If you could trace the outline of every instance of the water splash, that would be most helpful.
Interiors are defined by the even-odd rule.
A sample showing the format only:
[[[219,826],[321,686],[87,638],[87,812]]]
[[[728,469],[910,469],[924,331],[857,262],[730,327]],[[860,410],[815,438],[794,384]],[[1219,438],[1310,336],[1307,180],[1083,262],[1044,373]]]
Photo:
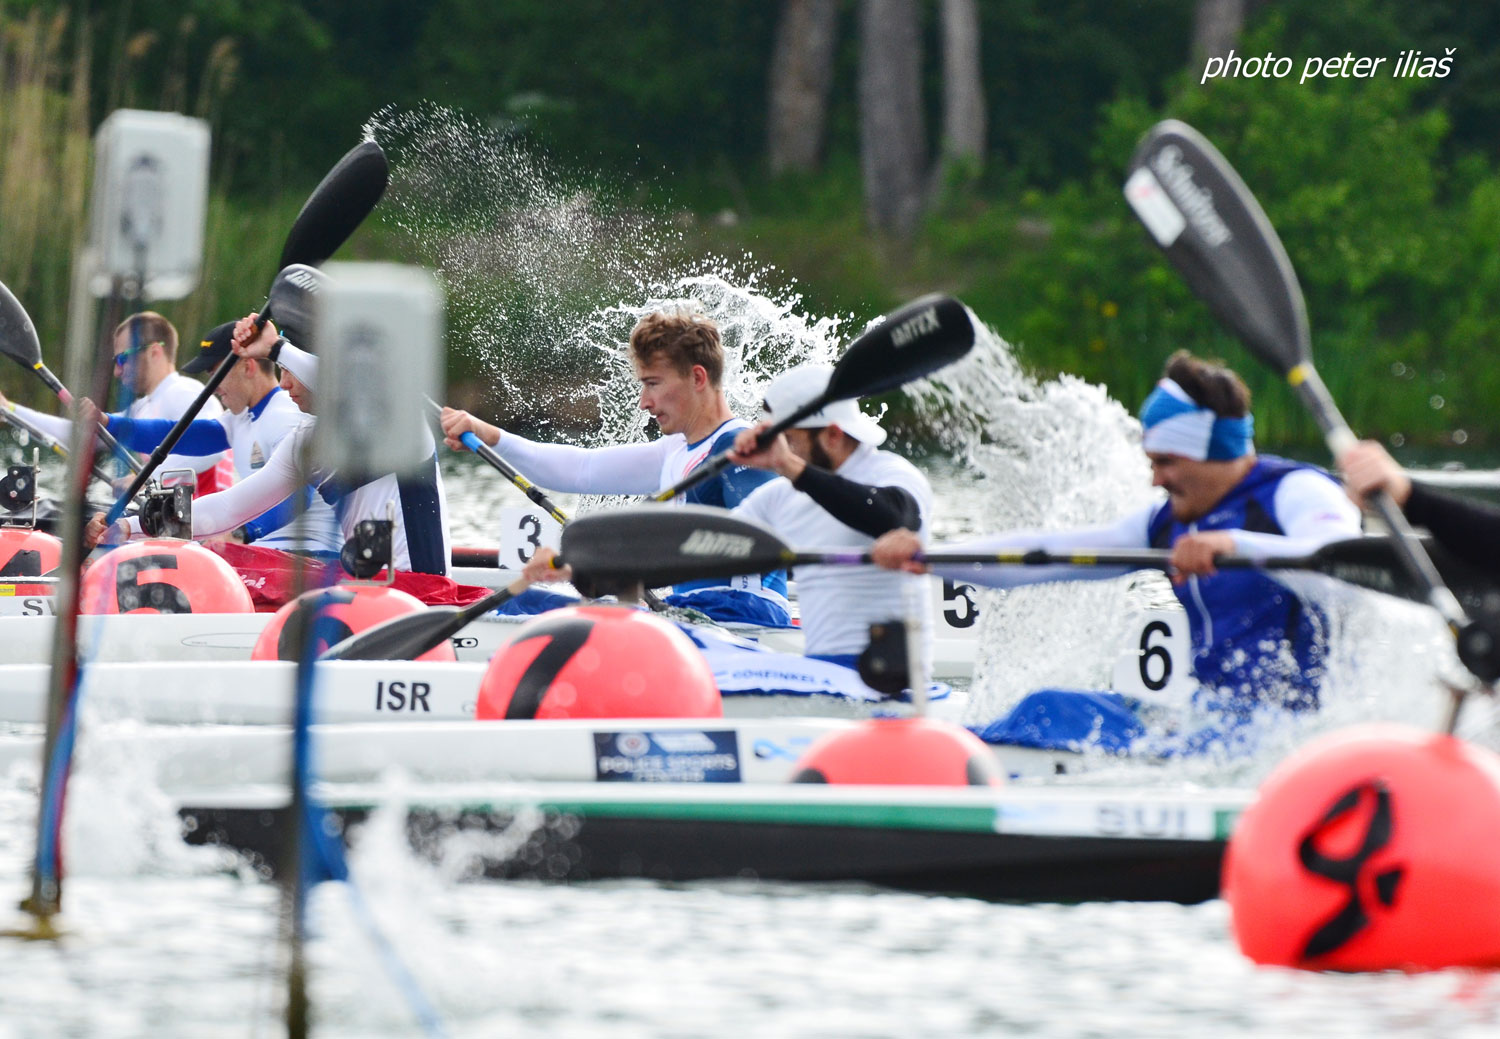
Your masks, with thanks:
[[[591,429],[581,437],[589,445],[641,441],[649,436],[626,352],[629,332],[642,314],[678,306],[704,313],[719,325],[726,349],[725,392],[735,413],[750,418],[758,407],[760,381],[791,363],[833,357],[841,319],[799,315],[800,297],[776,271],[746,257],[688,256],[677,219],[628,204],[624,186],[571,176],[508,129],[492,127],[450,109],[426,104],[413,110],[384,109],[366,127],[391,158],[391,184],[380,212],[408,241],[412,256],[439,272],[447,290],[449,347],[468,358],[490,383],[485,402],[541,429]]]

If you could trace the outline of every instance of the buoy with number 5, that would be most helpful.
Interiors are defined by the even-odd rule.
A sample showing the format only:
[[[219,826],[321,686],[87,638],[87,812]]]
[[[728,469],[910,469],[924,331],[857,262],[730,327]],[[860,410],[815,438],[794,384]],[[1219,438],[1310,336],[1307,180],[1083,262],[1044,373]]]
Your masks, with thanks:
[[[162,538],[133,542],[110,551],[92,563],[83,576],[80,591],[80,612],[84,614],[172,613],[253,613],[253,603],[238,573],[220,557],[192,541]]]

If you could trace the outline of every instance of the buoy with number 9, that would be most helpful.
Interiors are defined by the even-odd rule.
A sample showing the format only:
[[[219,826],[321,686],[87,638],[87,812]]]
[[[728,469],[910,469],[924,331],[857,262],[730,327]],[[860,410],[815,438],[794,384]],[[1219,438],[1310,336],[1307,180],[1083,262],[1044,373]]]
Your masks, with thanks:
[[[112,550],[92,563],[83,576],[80,591],[80,612],[86,614],[172,613],[253,613],[253,603],[238,573],[221,558],[194,542],[162,538],[135,542]]]
[[[1224,862],[1222,889],[1231,909],[1233,930],[1242,953],[1259,964],[1342,971],[1500,966],[1500,756],[1447,735],[1391,724],[1370,724],[1336,732],[1307,745],[1277,767],[1235,827]]]
[[[39,530],[15,527],[0,527],[0,578],[42,576],[60,565],[61,543],[56,537]]]
[[[551,610],[520,627],[511,643],[493,657],[481,684],[476,714],[479,719],[517,719],[722,717],[722,702],[709,664],[689,638],[672,623],[643,611],[621,606],[580,606]]]
[[[316,653],[392,618],[423,610],[425,605],[414,596],[393,587],[376,585],[356,584],[308,591],[281,606],[262,630],[252,651],[252,660],[297,660],[299,648],[292,636],[301,624],[288,622],[295,616],[307,613],[319,597],[326,594],[330,599]],[[415,659],[427,661],[453,661],[457,659],[451,642],[446,640]]]

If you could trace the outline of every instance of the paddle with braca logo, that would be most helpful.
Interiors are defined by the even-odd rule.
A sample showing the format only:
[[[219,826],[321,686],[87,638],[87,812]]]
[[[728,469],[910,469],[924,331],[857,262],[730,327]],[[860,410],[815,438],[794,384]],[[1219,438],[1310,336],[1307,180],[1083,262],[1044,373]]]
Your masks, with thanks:
[[[1154,241],[1192,290],[1258,359],[1282,375],[1317,422],[1335,459],[1358,442],[1314,367],[1305,304],[1296,276],[1279,238],[1255,198],[1225,158],[1201,134],[1178,120],[1157,123],[1144,137],[1131,160],[1124,190],[1126,198]],[[1439,612],[1456,639],[1459,658],[1476,677],[1489,684],[1500,678],[1500,648],[1488,630],[1472,621],[1440,574],[1401,511],[1384,491],[1371,496],[1379,516],[1393,533],[1396,550],[1412,581],[1425,591],[1424,601]],[[1456,708],[1449,722],[1450,733],[1457,716]]]
[[[0,282],[0,351],[36,374],[55,394],[64,405],[72,405],[73,395],[43,362],[40,342],[34,323],[27,312],[7,286]],[[142,466],[100,424],[97,435],[100,441],[133,471],[138,472]]]
[[[580,516],[562,532],[562,550],[553,566],[571,566],[574,573],[607,582],[669,583],[696,578],[727,577],[792,566],[825,565],[873,565],[869,552],[800,550],[786,545],[769,527],[706,506],[686,506],[666,511],[646,505]],[[1394,537],[1370,536],[1336,541],[1304,556],[1274,557],[1219,556],[1214,563],[1221,569],[1297,570],[1318,573],[1398,597],[1425,602],[1425,586],[1412,579],[1401,561]],[[1124,549],[1065,552],[1034,550],[992,551],[932,550],[915,557],[928,565],[1052,569],[1038,580],[1068,580],[1067,568],[1105,568],[1124,572],[1146,569],[1172,571],[1168,549]],[[1474,598],[1493,593],[1493,587],[1467,575],[1469,569],[1445,553],[1438,553],[1447,574]]]
[[[757,435],[756,450],[764,450],[782,433],[834,401],[878,394],[898,387],[955,362],[970,352],[976,336],[968,310],[960,301],[948,296],[929,294],[889,314],[859,336],[836,362],[825,391]],[[676,484],[652,496],[651,501],[666,502],[718,474],[733,464],[727,451],[705,461]]]
[[[316,267],[328,259],[354,232],[383,196],[390,175],[384,151],[373,141],[364,141],[348,152],[324,178],[306,201],[287,236],[279,263],[280,272],[265,306],[256,319],[257,330],[264,327],[278,307],[278,286],[282,297],[304,298],[316,287],[298,267]],[[150,456],[125,493],[114,503],[106,522],[113,523],[165,459],[239,358],[232,352],[219,363],[197,397]]]

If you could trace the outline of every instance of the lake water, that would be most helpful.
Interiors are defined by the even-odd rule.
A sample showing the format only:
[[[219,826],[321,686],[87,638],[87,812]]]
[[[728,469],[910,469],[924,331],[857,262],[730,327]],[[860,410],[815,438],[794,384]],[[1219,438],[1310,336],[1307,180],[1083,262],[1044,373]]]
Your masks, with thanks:
[[[1016,905],[852,887],[735,883],[676,885],[629,882],[564,887],[456,881],[411,856],[390,821],[371,825],[352,857],[366,912],[356,911],[343,885],[322,885],[312,897],[310,954],[316,1036],[419,1036],[423,1029],[365,929],[372,916],[452,1035],[647,1037],[791,1036],[874,1037],[1024,1035],[1051,1037],[1272,1036],[1488,1037],[1500,1033],[1500,978],[1468,972],[1334,976],[1255,968],[1235,950],[1223,901],[1190,907],[1162,904]],[[98,776],[84,769],[71,786],[64,940],[53,944],[0,939],[0,1036],[268,1036],[282,1032],[276,889],[213,850],[189,849],[174,839],[175,820],[127,770]],[[11,775],[0,788],[0,900],[26,894],[36,806],[30,776]],[[448,460],[459,542],[492,541],[494,508],[522,500],[490,475],[456,456]],[[949,534],[985,528],[994,508],[972,474],[950,466],[935,476]],[[1435,705],[1429,690],[1366,688],[1346,716],[1417,714]],[[1041,588],[1033,604],[995,604],[997,614],[1042,614],[1037,630],[1061,627],[1077,607]],[[1235,784],[1246,776],[1156,770],[1148,781],[1160,785]],[[1428,672],[1443,654],[1442,633],[1417,626]],[[1408,631],[1415,611],[1383,606],[1374,613]],[[1420,680],[1398,671],[1392,686]]]

